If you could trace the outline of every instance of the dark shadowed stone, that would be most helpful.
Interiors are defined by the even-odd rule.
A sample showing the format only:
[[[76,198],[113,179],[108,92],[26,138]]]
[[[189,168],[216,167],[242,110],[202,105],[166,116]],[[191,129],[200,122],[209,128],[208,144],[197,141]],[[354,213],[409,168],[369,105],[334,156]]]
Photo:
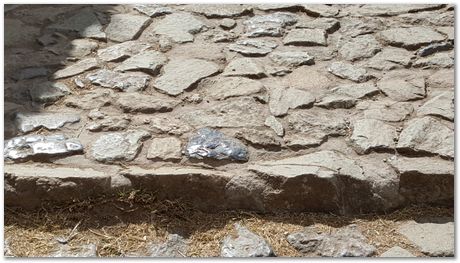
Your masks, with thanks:
[[[169,234],[165,243],[153,244],[149,247],[151,257],[166,257],[170,258],[177,257],[187,257],[188,243],[184,238],[179,235],[175,234]]]
[[[230,159],[243,161],[247,161],[249,157],[249,153],[245,145],[238,140],[233,138],[227,137],[219,131],[207,128],[201,128],[189,139],[185,153],[188,157],[201,159],[206,158],[212,158],[220,160],[225,159]]]
[[[90,8],[85,8],[76,14],[68,18],[63,21],[57,22],[49,26],[48,29],[66,33],[77,33],[79,37],[84,37],[100,39],[106,39],[106,34],[102,30],[102,26],[93,10]]]
[[[420,49],[417,53],[419,56],[423,57],[439,52],[443,51],[447,51],[453,49],[453,45],[450,43],[434,43]]]
[[[222,241],[221,252],[220,257],[236,257],[240,258],[245,257],[270,257],[275,255],[270,245],[266,240],[261,237],[250,231],[245,227],[235,223],[235,228],[237,232],[237,237],[228,236]]]
[[[43,67],[30,67],[22,69],[18,72],[12,78],[15,80],[33,79],[32,78],[47,76],[48,74],[48,69]]]
[[[56,82],[50,82],[37,82],[33,84],[33,87],[29,89],[30,95],[33,101],[41,103],[50,104],[69,94],[71,90],[64,83]]]

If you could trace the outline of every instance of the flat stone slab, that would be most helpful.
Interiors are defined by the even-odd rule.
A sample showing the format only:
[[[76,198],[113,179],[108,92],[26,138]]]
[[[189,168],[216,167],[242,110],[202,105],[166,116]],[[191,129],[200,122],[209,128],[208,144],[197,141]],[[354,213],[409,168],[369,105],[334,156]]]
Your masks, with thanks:
[[[201,31],[205,26],[203,22],[196,17],[190,14],[186,13],[174,13],[167,16],[160,21],[151,26],[154,26],[153,31],[155,34],[162,35],[166,36],[171,39],[175,42],[179,43],[194,42],[194,35]]]
[[[109,24],[105,30],[108,39],[117,42],[122,42],[132,40],[141,34],[142,30],[150,23],[150,18],[141,15],[123,14],[116,14],[111,16]]]
[[[248,39],[246,40],[239,40],[234,43],[235,44],[230,44],[228,47],[230,51],[232,51],[240,53],[244,55],[253,56],[261,56],[265,55],[269,53],[275,48],[279,45],[274,42],[269,41],[254,39]]]
[[[152,139],[148,150],[147,157],[148,159],[167,160],[177,160],[181,159],[182,152],[181,141],[175,137],[166,137],[162,138],[156,138]]]
[[[84,257],[82,258],[91,257],[97,257],[97,248],[95,244],[87,244],[89,245],[84,245],[74,248],[69,247],[71,246],[65,245],[60,245],[58,251],[57,251],[49,255],[49,257],[66,257],[64,258],[73,257],[79,257],[77,258]]]
[[[379,256],[381,257],[385,257],[400,258],[411,257],[415,257],[413,254],[406,250],[398,246],[394,246],[386,251]]]
[[[413,221],[405,223],[399,228],[398,232],[405,236],[425,254],[432,257],[454,257],[454,223],[450,222],[442,224],[432,223],[417,223]]]
[[[148,73],[152,75],[156,75],[159,71],[162,66],[168,61],[167,57],[161,53],[157,51],[144,51],[140,53],[131,57],[124,61],[118,66],[114,70],[123,72],[128,71],[143,71]]]
[[[97,17],[94,11],[90,8],[85,8],[76,14],[62,21],[57,22],[49,26],[48,29],[54,30],[66,33],[71,33],[75,32],[81,37],[95,38],[98,39],[106,39],[106,34],[102,30],[102,26]]]
[[[374,119],[391,122],[398,122],[406,120],[414,111],[412,104],[407,102],[398,102],[396,103],[392,100],[383,100],[377,101],[371,103],[365,102],[359,103],[356,107],[361,110],[363,110],[363,114],[365,118]]]
[[[382,70],[391,70],[395,69],[408,67],[411,62],[411,59],[415,57],[413,53],[407,50],[401,48],[385,47],[381,51],[364,63],[365,66],[373,69]]]
[[[264,124],[274,130],[275,132],[278,136],[283,136],[284,134],[284,128],[281,122],[279,122],[274,116],[270,116],[265,119],[265,123]]]
[[[431,56],[421,58],[417,60],[412,65],[416,68],[421,68],[425,69],[436,68],[434,69],[441,68],[449,68],[453,66],[454,64],[453,53],[452,55],[445,53],[437,53]]]
[[[287,114],[289,109],[293,109],[301,107],[311,107],[316,99],[314,95],[307,91],[291,88],[285,88],[281,86],[275,86],[270,89],[270,93],[269,108],[271,113],[275,116],[283,116]]]
[[[331,89],[331,93],[334,94],[346,95],[353,98],[358,99],[375,95],[379,93],[379,90],[374,83],[370,83],[366,82],[367,83],[353,84],[345,84],[337,86]]]
[[[290,45],[311,46],[327,46],[327,35],[325,30],[321,29],[292,29],[283,39],[283,43],[286,45]]]
[[[397,137],[396,128],[382,121],[373,119],[362,119],[354,122],[353,125],[353,132],[350,138],[350,140],[356,152],[360,154],[365,154],[371,151],[385,150],[388,151],[394,150],[395,145],[396,147],[395,140]]]
[[[454,91],[434,91],[431,93],[434,97],[417,109],[417,115],[422,116],[427,115],[440,117],[454,122]]]
[[[384,30],[379,33],[379,37],[390,45],[401,47],[405,48],[409,50],[413,50],[425,45],[435,42],[444,41],[445,37],[439,33],[429,28],[425,27],[410,27],[408,28],[395,28]]]
[[[386,95],[392,99],[396,101],[409,101],[413,100],[422,99],[426,96],[425,81],[423,78],[415,78],[410,77],[404,78],[390,77],[380,80],[377,84],[378,88]]]
[[[188,243],[184,238],[179,235],[175,234],[169,234],[165,243],[152,244],[149,248],[151,257],[166,257],[170,258],[177,257],[187,257]]]
[[[340,47],[338,51],[339,55],[346,60],[350,61],[354,61],[366,58],[369,58],[373,56],[381,50],[381,46],[379,42],[371,35],[364,35],[362,36],[358,36],[349,40],[344,42]]]
[[[245,29],[246,35],[249,37],[253,37],[270,36],[277,37],[282,36],[284,32],[284,28],[289,25],[295,24],[297,21],[297,16],[293,14],[285,12],[276,12],[271,14],[255,16],[243,22]]]
[[[39,113],[25,113],[21,112],[16,115],[15,121],[19,131],[26,133],[43,127],[49,130],[55,130],[60,128],[64,126],[65,124],[79,122],[81,117],[77,114],[61,113],[53,113],[49,112]]]
[[[218,72],[219,68],[217,64],[205,60],[197,59],[176,59],[171,61],[163,67],[164,73],[154,81],[153,86],[159,90],[164,92],[169,95],[176,96],[183,92],[196,82],[202,79]]]
[[[173,8],[158,4],[137,4],[132,8],[135,10],[143,14],[147,15],[151,17],[156,17],[164,15],[173,13]]]
[[[321,107],[329,109],[336,109],[341,108],[348,109],[353,107],[356,105],[357,101],[356,99],[348,95],[344,94],[327,94],[319,98],[315,104],[315,106]]]
[[[150,82],[151,78],[150,76],[144,74],[126,73],[122,73],[103,69],[88,75],[86,77],[92,84],[104,87],[105,88],[110,88],[116,90],[127,92],[136,92],[144,90]]]
[[[89,58],[80,61],[65,68],[57,71],[53,74],[54,79],[58,79],[70,77],[84,72],[93,69],[98,68],[100,67],[96,58]]]
[[[329,65],[328,70],[331,73],[341,78],[348,79],[359,83],[364,82],[370,79],[371,75],[368,73],[366,69],[358,66],[343,62],[334,62]]]
[[[252,11],[252,7],[248,5],[232,4],[228,4],[224,5],[220,4],[201,4],[197,5],[196,4],[192,5],[187,5],[181,8],[184,10],[203,15],[209,18],[222,18],[235,17],[250,14]]]
[[[295,51],[275,51],[270,54],[269,57],[272,61],[279,65],[284,66],[293,67],[297,67],[303,65],[310,65],[314,64],[314,57],[308,53],[307,52]]]
[[[303,4],[305,5],[301,5],[307,14],[314,16],[327,17],[331,17],[335,16],[339,13],[339,9],[333,6],[331,6],[323,4]]]
[[[222,74],[224,76],[237,76],[252,77],[259,78],[265,76],[265,70],[262,64],[257,60],[250,58],[237,58],[231,61],[230,61]]]
[[[64,83],[47,81],[48,82],[38,82],[33,84],[29,91],[32,100],[41,103],[50,104],[56,101],[69,94],[70,94],[70,89]]]
[[[122,60],[135,55],[149,48],[151,45],[137,41],[127,41],[122,43],[113,45],[103,49],[99,49],[97,52],[99,58],[104,61],[113,61]]]
[[[173,110],[173,108],[181,102],[179,100],[173,99],[164,95],[160,96],[154,96],[135,93],[127,93],[125,94],[121,94],[116,102],[124,112],[140,112],[144,113],[165,112]]]
[[[265,91],[265,87],[260,81],[254,80],[242,77],[219,77],[219,78],[212,80],[208,83],[205,84],[208,96],[215,99],[219,100],[223,100],[234,97],[246,96],[260,93]]]
[[[266,257],[275,256],[275,254],[270,246],[266,240],[252,232],[245,227],[235,223],[235,228],[237,232],[237,237],[227,236],[222,240],[221,251],[220,257],[236,257],[240,258],[245,257]]]

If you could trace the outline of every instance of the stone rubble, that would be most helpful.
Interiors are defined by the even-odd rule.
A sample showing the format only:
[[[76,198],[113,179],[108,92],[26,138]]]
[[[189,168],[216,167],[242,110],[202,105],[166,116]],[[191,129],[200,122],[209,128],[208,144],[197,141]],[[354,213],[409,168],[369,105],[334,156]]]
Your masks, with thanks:
[[[238,233],[236,238],[229,236],[225,237],[222,242],[221,249],[220,257],[239,257],[237,258],[246,257],[271,257],[276,256],[268,242],[261,237],[252,232],[245,227],[235,223],[235,228]]]

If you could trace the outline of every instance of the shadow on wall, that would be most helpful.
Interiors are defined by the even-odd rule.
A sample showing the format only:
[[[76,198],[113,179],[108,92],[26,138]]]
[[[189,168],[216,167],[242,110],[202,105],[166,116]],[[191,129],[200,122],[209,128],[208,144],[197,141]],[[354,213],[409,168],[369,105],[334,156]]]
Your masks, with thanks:
[[[102,29],[110,22],[110,13],[115,10],[116,5],[4,5],[4,67],[5,71],[4,82],[4,140],[21,134],[15,122],[18,112],[29,113],[44,111],[48,106],[59,103],[67,94],[78,93],[78,85],[73,81],[57,79],[53,76],[55,72],[64,67],[91,55],[97,48],[100,43],[107,42]]]

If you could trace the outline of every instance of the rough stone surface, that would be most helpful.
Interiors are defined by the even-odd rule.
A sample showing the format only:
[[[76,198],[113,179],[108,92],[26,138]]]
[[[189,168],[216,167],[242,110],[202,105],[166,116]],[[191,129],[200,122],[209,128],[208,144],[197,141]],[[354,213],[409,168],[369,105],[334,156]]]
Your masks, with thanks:
[[[284,134],[284,129],[282,123],[280,123],[274,116],[270,116],[265,119],[265,123],[264,124],[269,127],[273,129],[278,136],[283,136]]]
[[[103,69],[91,74],[86,77],[92,84],[101,86],[107,88],[128,92],[136,92],[141,91],[145,89],[149,83],[151,78],[147,75],[139,75],[128,73],[121,73]]]
[[[140,53],[129,58],[114,69],[117,71],[144,71],[150,74],[154,75],[159,72],[160,68],[167,62],[167,57],[161,53],[157,51],[145,51]]]
[[[283,42],[286,45],[291,45],[312,46],[327,46],[327,35],[325,30],[319,29],[293,29],[284,37]]]
[[[175,234],[169,234],[167,238],[166,242],[158,244],[154,244],[150,246],[149,251],[150,249],[150,257],[166,257],[170,258],[175,257],[186,257],[188,248],[188,243],[184,238],[179,235]]]
[[[328,70],[331,73],[341,78],[349,79],[356,82],[364,82],[370,79],[371,75],[365,69],[348,63],[342,62],[334,62],[329,65]]]
[[[410,27],[408,28],[394,28],[385,30],[380,32],[379,35],[382,39],[384,41],[391,45],[408,49],[413,50],[425,45],[435,42],[444,41],[445,37],[439,33],[431,29],[424,27]]]
[[[398,101],[408,101],[412,100],[423,99],[426,95],[425,82],[423,78],[413,78],[409,76],[409,78],[387,78],[383,79],[377,83],[378,88],[386,95],[392,99]]]
[[[297,28],[323,29],[324,30],[329,34],[333,33],[334,32],[339,29],[340,25],[340,21],[334,18],[318,18],[314,20],[299,21],[295,26]]]
[[[328,94],[319,99],[315,104],[316,106],[323,107],[329,109],[334,109],[341,108],[348,109],[354,107],[356,103],[356,99],[348,95],[342,94]]]
[[[367,153],[372,150],[390,150],[394,149],[395,145],[394,139],[397,138],[396,133],[396,129],[392,126],[387,124],[382,121],[373,119],[361,119],[353,123],[353,132],[350,138],[353,145],[355,149],[359,154],[363,154]]]
[[[231,159],[241,161],[247,161],[249,157],[249,153],[245,145],[238,140],[233,138],[227,137],[221,132],[207,128],[202,128],[195,133],[189,140],[186,147],[185,153],[188,157],[201,159],[206,158],[212,158],[220,160],[225,159]]]
[[[235,133],[234,137],[242,140],[256,147],[260,147],[271,148],[269,147],[279,148],[281,145],[281,140],[279,140],[271,130],[265,129],[244,128],[239,130]]]
[[[237,58],[233,60],[229,62],[229,63],[222,74],[222,75],[227,76],[235,76],[256,77],[261,77],[265,76],[265,71],[261,63],[260,63],[256,60],[249,58]]]
[[[128,93],[124,94],[121,94],[116,102],[124,112],[140,112],[145,113],[162,112],[171,111],[175,106],[179,104],[179,101],[163,95],[161,96],[157,96],[145,95],[137,93]]]
[[[395,48],[389,47],[384,49],[378,53],[366,62],[365,65],[370,68],[380,70],[389,70],[408,67],[410,64],[412,58],[416,56],[411,52],[401,48]]]
[[[435,96],[429,100],[417,109],[417,115],[423,116],[428,115],[435,116],[447,119],[447,120],[454,121],[454,91],[448,90],[450,91],[433,91],[431,94]]]
[[[269,56],[270,59],[279,65],[284,66],[293,67],[297,67],[303,65],[309,65],[314,64],[314,57],[310,55],[306,52],[292,51],[284,51],[286,52],[278,51],[274,51],[276,52],[272,52]]]
[[[439,8],[439,5],[431,4],[402,4],[398,5],[386,4],[367,4],[369,5],[364,5],[358,9],[358,12],[363,15],[370,16],[391,16],[419,11],[434,9]]]
[[[339,13],[339,9],[335,7],[323,4],[305,4],[301,6],[303,7],[303,8],[307,13],[308,14],[314,16],[327,17],[331,17],[335,16]]]
[[[92,58],[87,58],[89,59],[82,60],[63,69],[56,71],[53,76],[55,80],[56,79],[65,78],[80,74],[81,73],[92,69],[99,68],[99,64],[96,59]]]
[[[173,9],[169,7],[157,4],[138,4],[134,6],[135,10],[143,14],[147,15],[151,17],[156,17],[168,14],[171,14],[173,11]]]
[[[75,96],[69,97],[64,100],[64,104],[67,106],[77,108],[84,109],[86,110],[104,106],[110,105],[113,99],[113,93],[108,90],[96,90]]]
[[[82,37],[86,37],[100,39],[106,39],[106,34],[102,30],[102,26],[93,10],[85,8],[76,14],[62,21],[53,24],[48,27],[49,29],[54,30],[61,32],[68,33],[75,33]]]
[[[356,99],[360,99],[366,97],[375,95],[379,93],[379,91],[377,87],[372,83],[361,83],[359,84],[346,84],[337,86],[332,89],[331,90],[332,93],[337,94],[347,95],[348,96]]]
[[[26,133],[43,127],[49,130],[55,130],[60,128],[64,126],[65,124],[79,122],[81,117],[77,114],[55,113],[48,112],[44,113],[31,113],[21,112],[16,115],[16,124],[21,132]]]
[[[398,122],[406,120],[409,116],[414,110],[413,106],[409,103],[405,102],[396,103],[392,100],[382,100],[382,101],[370,103],[368,102],[364,102],[357,105],[356,107],[364,110],[363,113],[364,117],[370,119],[374,119],[391,122]]]
[[[276,86],[271,89],[270,94],[269,108],[271,113],[275,116],[282,116],[286,115],[289,109],[293,109],[301,107],[311,107],[315,101],[315,97],[310,93],[306,91],[291,88],[287,88]]]
[[[449,54],[443,53],[437,53],[433,55],[428,57],[421,58],[415,61],[413,65],[415,67],[420,67],[425,69],[430,68],[449,68],[453,66],[454,64],[454,60]]]
[[[239,40],[235,42],[235,43],[228,46],[229,50],[234,51],[240,53],[244,55],[255,56],[261,56],[265,55],[269,53],[275,48],[278,46],[275,42],[266,41],[257,39],[249,39],[245,40]]]
[[[168,37],[172,39],[173,41],[178,43],[193,42],[195,34],[201,31],[205,25],[199,20],[195,16],[185,13],[174,13],[167,16],[157,23],[151,25],[154,25],[153,32],[159,35],[163,35]]]
[[[29,90],[32,100],[41,103],[49,104],[54,102],[58,100],[71,92],[65,83],[55,82],[45,82],[43,83],[34,83],[31,89]]]
[[[413,254],[406,250],[398,246],[394,246],[386,251],[379,256],[381,257],[385,257],[400,258],[411,257],[415,257]]]
[[[275,255],[271,247],[266,240],[252,232],[245,227],[235,223],[235,228],[237,232],[237,237],[228,236],[222,241],[221,252],[220,256],[223,257],[266,257],[275,256]]]
[[[126,115],[121,115],[123,116],[104,116],[100,119],[93,120],[93,121],[88,123],[86,127],[89,130],[93,132],[106,131],[117,131],[124,130],[128,128],[130,123],[130,117]]]
[[[83,258],[88,257],[97,257],[97,248],[95,244],[90,244],[86,245],[83,245],[76,248],[71,248],[67,245],[61,245],[58,250],[50,255],[48,256],[51,257],[66,257],[64,258],[73,257]]]
[[[227,4],[224,6],[220,4],[201,4],[199,5],[187,5],[182,9],[196,13],[201,14],[209,18],[217,18],[234,17],[241,16],[245,14],[251,13],[252,9],[249,5],[231,4]]]
[[[218,65],[214,63],[199,59],[178,59],[172,60],[164,67],[164,73],[158,78],[154,81],[153,85],[158,89],[164,92],[169,95],[176,96],[183,92],[196,82],[217,72],[219,69]]]
[[[284,28],[289,25],[295,24],[297,21],[296,15],[290,13],[282,12],[278,12],[266,15],[255,16],[243,22],[245,26],[246,34],[249,37],[273,36],[276,37],[284,35]]]
[[[434,43],[420,49],[417,53],[419,56],[424,57],[438,52],[451,50],[453,47],[453,45],[449,43],[443,42],[445,43]]]
[[[454,222],[449,222],[441,224],[437,223],[419,223],[412,221],[403,224],[397,231],[406,237],[418,247],[419,247],[424,254],[435,257],[443,256],[452,257],[454,256]]]
[[[307,110],[309,111],[300,111],[294,112],[287,116],[288,126],[289,124],[290,128],[297,132],[304,133],[309,133],[321,131],[331,136],[335,136],[346,135],[348,130],[347,122],[347,118],[342,115],[343,114],[320,111]]]
[[[343,43],[340,47],[338,51],[340,56],[346,60],[353,61],[359,60],[364,58],[368,58],[373,56],[381,50],[381,46],[377,40],[371,35],[361,35],[363,36],[358,36]]]
[[[27,44],[33,43],[35,41],[35,37],[39,35],[40,31],[39,28],[31,26],[25,24],[19,20],[15,19],[4,19],[5,37],[5,46],[10,47]]]
[[[150,20],[148,17],[138,15],[126,14],[116,14],[111,16],[110,23],[105,30],[108,39],[117,42],[122,42],[132,40],[138,36],[139,36],[142,31],[148,24]]]
[[[156,138],[152,140],[147,154],[147,158],[149,159],[172,160],[176,160],[181,159],[181,141],[174,137],[166,137],[164,138]]]
[[[445,70],[440,70],[433,74],[428,77],[427,82],[427,86],[431,88],[440,89],[454,89],[454,77],[455,75],[453,69],[443,69]]]
[[[241,77],[223,77],[210,81],[204,85],[209,89],[209,96],[218,100],[224,100],[233,97],[246,96],[259,93],[265,90],[264,86],[261,82]]]
[[[145,50],[150,47],[148,44],[137,41],[127,41],[122,43],[113,45],[103,49],[99,49],[97,53],[99,58],[104,61],[113,61],[125,59],[132,56],[137,54]]]
[[[111,163],[119,161],[131,161],[135,158],[139,151],[142,144],[143,139],[149,136],[149,133],[145,131],[127,131],[125,132],[121,132],[105,134],[100,136],[91,146],[91,157],[100,162]]]

